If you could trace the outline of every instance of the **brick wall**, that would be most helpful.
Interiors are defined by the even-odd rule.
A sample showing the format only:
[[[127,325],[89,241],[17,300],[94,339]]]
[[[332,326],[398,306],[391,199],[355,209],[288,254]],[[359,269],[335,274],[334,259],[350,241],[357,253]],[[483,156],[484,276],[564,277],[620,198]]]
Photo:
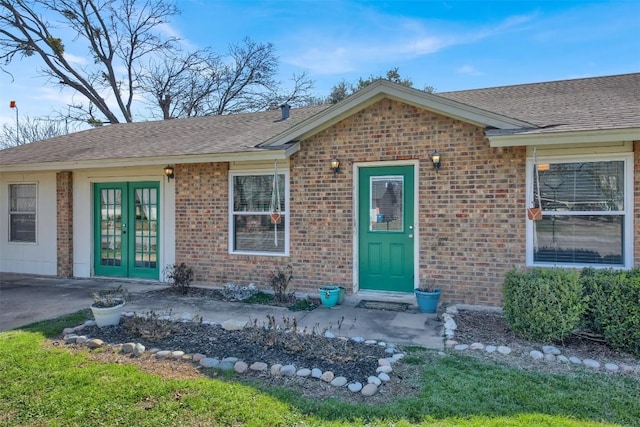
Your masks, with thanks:
[[[57,227],[57,277],[73,277],[73,181],[72,172],[68,171],[65,171],[56,173]]]
[[[228,164],[200,164],[176,165],[176,261],[193,265],[197,281],[220,286],[227,282],[267,285],[270,273],[276,266],[293,265],[295,278],[292,284],[296,290],[314,292],[319,285],[339,284],[351,289],[353,265],[353,163],[401,160],[418,160],[420,173],[419,181],[420,275],[423,282],[436,283],[444,289],[443,301],[500,306],[503,274],[514,266],[523,266],[525,259],[525,148],[491,149],[480,128],[395,101],[383,100],[307,140],[301,142],[301,150],[291,158],[291,245],[289,258],[228,255]],[[442,154],[442,168],[436,174],[428,156],[436,149]],[[341,171],[334,177],[328,161],[335,156],[341,160]]]

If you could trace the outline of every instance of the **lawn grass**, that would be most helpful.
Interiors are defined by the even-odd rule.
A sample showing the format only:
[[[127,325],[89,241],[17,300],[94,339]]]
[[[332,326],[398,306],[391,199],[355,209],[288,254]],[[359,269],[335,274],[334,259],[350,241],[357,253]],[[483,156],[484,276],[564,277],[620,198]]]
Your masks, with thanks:
[[[168,426],[231,425],[236,426],[349,425],[502,426],[568,426],[637,425],[640,418],[640,379],[582,371],[572,375],[554,375],[521,371],[459,355],[439,356],[434,352],[413,348],[408,351],[407,360],[422,371],[422,376],[404,379],[417,383],[422,391],[417,397],[402,397],[385,405],[349,404],[333,400],[305,399],[293,390],[237,381],[205,378],[194,380],[168,380],[146,373],[131,365],[100,363],[89,359],[84,353],[43,347],[43,336],[58,336],[63,327],[81,323],[88,316],[86,312],[0,334],[0,426],[32,425],[95,426],[105,425]]]

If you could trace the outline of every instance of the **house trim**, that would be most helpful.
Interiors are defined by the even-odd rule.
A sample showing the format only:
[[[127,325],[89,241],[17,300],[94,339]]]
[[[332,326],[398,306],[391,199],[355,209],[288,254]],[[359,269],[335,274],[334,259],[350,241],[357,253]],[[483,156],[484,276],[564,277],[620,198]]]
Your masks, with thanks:
[[[628,142],[640,140],[640,129],[636,128],[629,128],[625,129],[614,129],[600,130],[578,131],[548,132],[537,130],[535,132],[521,133],[497,134],[492,131],[488,131],[487,134],[491,147],[508,147],[515,146],[548,145],[586,143],[590,144],[616,142]]]

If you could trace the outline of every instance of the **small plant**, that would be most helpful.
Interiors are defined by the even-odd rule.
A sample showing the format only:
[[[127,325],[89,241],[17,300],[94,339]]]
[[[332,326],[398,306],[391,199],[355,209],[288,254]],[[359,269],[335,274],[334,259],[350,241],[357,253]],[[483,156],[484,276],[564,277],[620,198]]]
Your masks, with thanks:
[[[169,281],[172,289],[180,291],[183,295],[186,295],[194,277],[193,269],[184,263],[178,265],[176,264],[169,265],[164,268],[163,272]]]
[[[228,300],[235,301],[244,301],[260,292],[258,290],[253,283],[247,286],[242,286],[230,283],[224,285],[222,292],[224,298]]]
[[[293,278],[293,269],[291,265],[287,265],[287,266],[283,271],[278,267],[271,275],[270,283],[272,288],[274,292],[274,297],[277,302],[286,302],[293,299],[293,295],[286,293],[288,286],[290,282]]]
[[[114,307],[124,303],[128,295],[128,291],[120,284],[117,288],[111,289],[101,290],[97,292],[93,293],[92,298],[93,298],[93,302],[92,306],[98,308],[105,308]]]
[[[146,339],[152,342],[156,342],[171,336],[177,332],[177,323],[170,318],[170,311],[168,316],[161,316],[152,310],[143,316],[136,316],[125,318],[122,325],[125,331],[134,336]]]

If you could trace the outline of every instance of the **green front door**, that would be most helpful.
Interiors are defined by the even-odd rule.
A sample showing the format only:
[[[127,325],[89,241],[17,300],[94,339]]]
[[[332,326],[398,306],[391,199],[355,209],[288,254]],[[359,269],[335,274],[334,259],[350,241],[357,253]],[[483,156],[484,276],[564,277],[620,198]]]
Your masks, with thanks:
[[[414,166],[390,166],[388,167],[363,167],[359,169],[359,279],[360,289],[384,291],[413,292],[414,284]]]
[[[94,269],[95,275],[158,279],[159,275],[158,259],[159,239],[159,182],[129,182],[127,183],[94,183]]]

